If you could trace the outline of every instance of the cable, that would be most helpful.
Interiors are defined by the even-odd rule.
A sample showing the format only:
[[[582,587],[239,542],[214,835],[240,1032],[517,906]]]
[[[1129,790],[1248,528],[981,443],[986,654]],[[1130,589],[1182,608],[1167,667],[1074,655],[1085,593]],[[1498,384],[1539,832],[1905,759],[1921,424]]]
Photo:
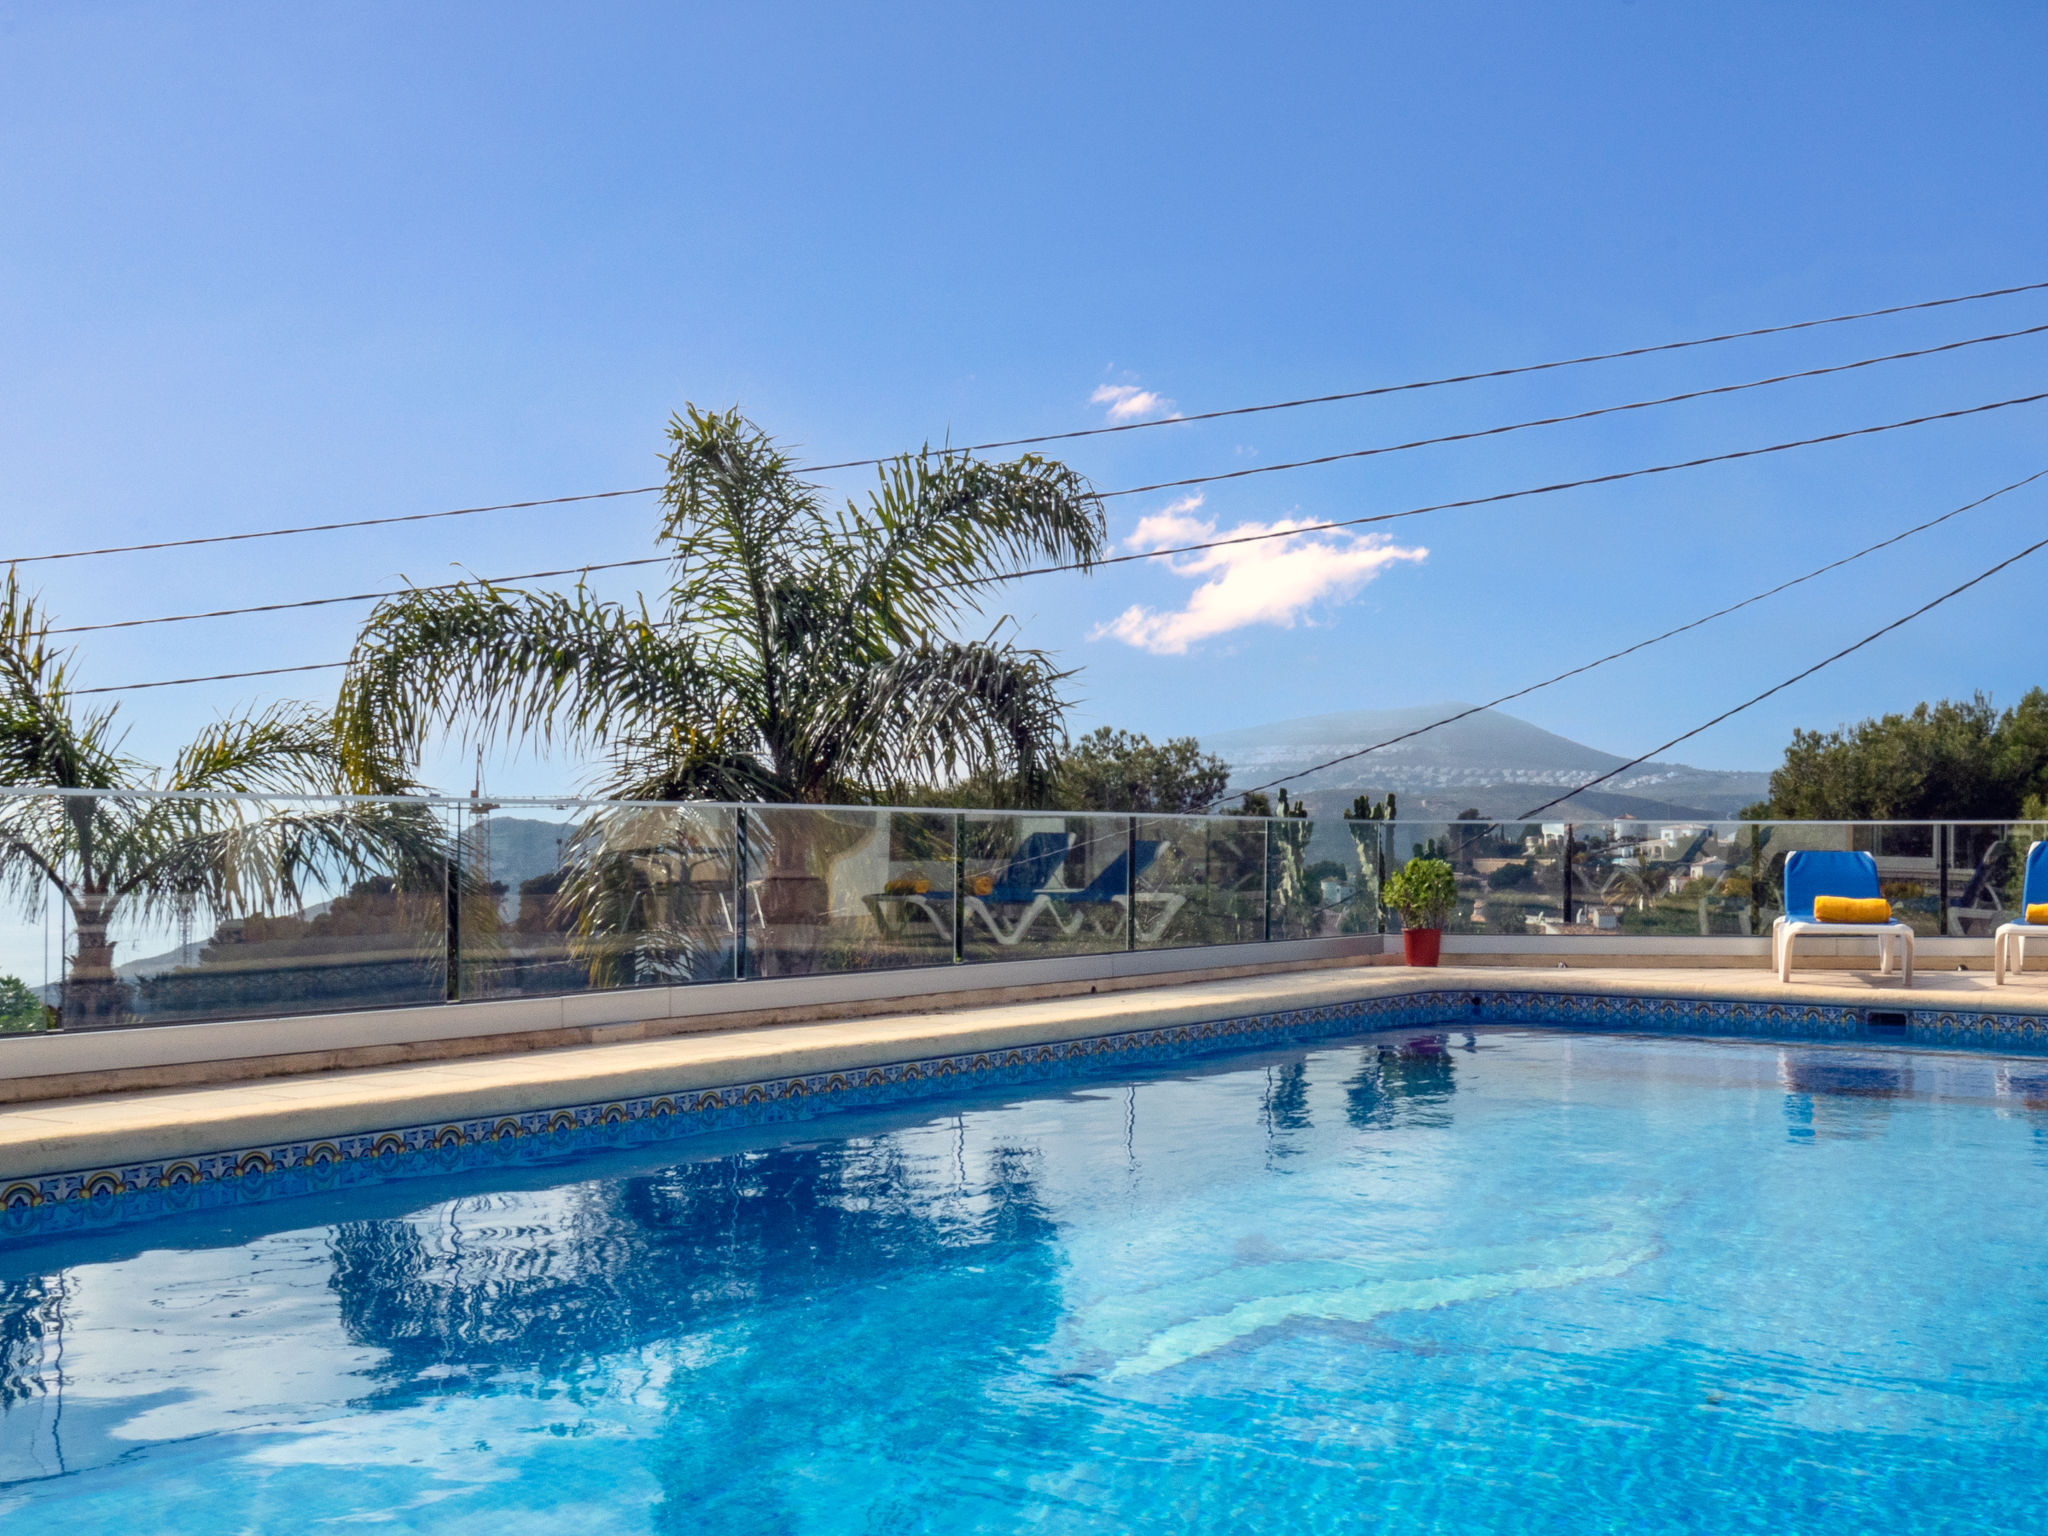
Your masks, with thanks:
[[[1821,373],[1836,372],[1869,366],[1875,363],[1924,355],[1928,352],[1947,350],[1979,342],[2048,332],[2048,324],[2022,330],[1913,352],[1896,354],[1823,369],[1810,370],[1742,384],[1723,386],[1650,400],[1635,402],[1550,418],[1354,452],[1332,458],[1362,457],[1500,434],[1530,427],[1581,420],[1592,417],[1747,389]],[[414,590],[443,590],[466,584],[457,582],[422,588],[411,588],[207,611],[195,613],[60,627],[48,631],[54,634],[85,633],[166,623],[227,617],[314,607],[346,602],[371,601],[401,595]],[[610,570],[662,563],[670,557],[656,556],[615,562],[599,563],[486,580],[491,584],[503,584],[599,570]],[[1113,557],[1095,562],[1090,566],[1073,565],[1037,568],[997,579],[1007,580],[1026,575],[1045,574],[1061,570],[1091,569],[1095,566],[1196,551],[1232,541],[1217,541],[1217,544],[1192,545],[1134,556]],[[1260,537],[1286,536],[1290,533],[1320,531],[1349,524],[1327,523]],[[1257,473],[1300,466],[1283,464],[1232,473],[1237,474]],[[976,580],[939,584],[934,590],[981,584]],[[1159,487],[1141,487],[1136,490],[1102,493],[1106,497],[1127,495]],[[1898,425],[1908,425],[1940,418],[1929,417]],[[1300,461],[1306,464],[1327,463],[1329,459]],[[1417,511],[1434,511],[1443,508],[1426,508]],[[1393,514],[1393,516],[1410,516],[1418,513]],[[1778,451],[1773,448],[1753,451],[1758,452]],[[1829,439],[1811,439],[1806,442],[1821,442]],[[1183,485],[1195,482],[1183,481],[1174,484]],[[1446,504],[1454,507],[1465,503]],[[253,537],[257,535],[242,535],[237,537]]]
[[[1164,425],[1216,419],[1541,372],[1596,362],[1629,358],[1789,332],[2048,289],[2047,281],[1959,296],[1618,351],[1361,390],[1195,414],[1160,420],[976,444],[957,449],[941,449],[940,453],[966,453],[1117,433]],[[13,557],[0,564],[19,564],[188,547],[362,527],[381,526],[656,493],[666,487],[650,486],[469,507],[436,512],[351,520],[314,525]],[[1811,373],[1832,372],[2030,333],[2012,332],[1915,352],[1901,353]],[[892,458],[871,458],[802,467],[803,474],[892,463]],[[1163,487],[1150,486],[1103,494],[1110,496],[1134,494]],[[1811,375],[1792,374],[1758,384]],[[1288,466],[1269,466],[1255,473]],[[1608,410],[1639,408],[1627,405]],[[1186,480],[1172,485],[1200,483]],[[1673,401],[1692,396],[1673,396]]]
[[[492,578],[480,578],[400,589],[120,621],[53,627],[43,632],[50,634],[72,634],[281,611],[402,596],[415,592],[449,590],[480,582],[484,585],[497,586],[587,572],[668,563],[674,557],[663,555]]]
[[[1386,448],[1372,448],[1158,483],[1098,494],[1104,499],[1212,483],[1365,457],[1394,450]],[[1830,441],[1991,410],[2048,398],[2048,394],[2037,394],[1982,406],[1918,417],[1881,427],[1861,429],[1805,440],[1795,446]],[[1697,460],[1680,467],[1715,461]],[[1775,451],[1767,449],[1752,452]]]
[[[1523,813],[1517,820],[1525,820],[1648,761],[1782,691],[1876,641],[2042,549],[2048,547],[2048,537],[2026,547],[1966,581],[1828,657],[1660,745]]]
[[[8,558],[0,564],[12,565],[136,552],[143,552],[384,525],[442,519],[500,511],[648,494],[664,490],[664,486],[652,486],[471,507],[435,512],[369,518],[287,528],[218,535]]]
[[[1031,568],[998,576],[933,584],[931,590],[981,585],[1064,571],[1093,570],[1112,565],[1161,558],[1248,543],[1405,519],[1445,510],[1460,509],[1671,472],[1844,440],[2048,399],[2048,392],[1890,423],[1677,462],[1482,496],[1426,505],[1397,512],[1342,519],[1098,559],[1085,565],[1077,562]]]
[[[1299,461],[1303,464],[1317,464],[1343,458],[1364,457],[1503,434],[1528,428],[1583,420],[1595,417],[1750,389],[1791,380],[1863,368],[1879,363],[1922,356],[1988,341],[2002,340],[2048,332],[2048,323],[2025,329],[1805,371],[1737,384],[1717,387],[1485,429],[1357,451],[1324,459]],[[343,602],[366,601],[402,595],[403,591],[389,591],[208,611],[191,614],[54,628],[50,633],[78,633],[320,606]],[[547,578],[587,570],[606,570],[660,563],[668,557],[650,557],[640,559],[596,564],[495,579],[503,583]],[[1300,464],[1285,464],[1232,473],[1247,474],[1296,467]],[[1128,495],[1160,487],[1142,487],[1131,490],[1102,493],[1105,498]],[[441,590],[464,583],[448,583],[418,590]],[[1156,552],[1160,554],[1182,553],[1187,549]],[[950,583],[945,586],[969,585],[973,583]],[[1043,574],[1043,570],[1017,574]],[[1212,546],[1189,546],[1192,550]],[[1195,482],[1173,482],[1181,486]],[[1112,560],[1096,564],[1116,563]]]
[[[191,684],[345,668],[349,663],[341,662],[298,665],[165,680],[125,685],[114,685],[68,690],[74,695],[87,695],[140,690]]]
[[[1402,443],[1235,473],[1246,474],[1386,454],[1501,435],[1531,428],[1582,421],[1603,416],[1737,392],[1790,381],[1855,370],[1887,362],[1915,358],[1979,344],[2048,332],[2048,324],[1855,361],[1850,363],[1798,371],[1742,383],[1706,388],[1660,397]],[[1162,488],[1155,485],[1103,493],[1104,499]]]
[[[1099,559],[1087,564],[1069,563],[1033,568],[986,578],[976,578],[931,584],[930,591],[977,587],[1032,576],[1104,567],[1262,541],[1404,519],[1441,511],[1491,504],[1775,453],[2046,400],[2048,392],[2038,394],[1885,424],[1655,466],[1411,508],[1402,511],[1313,524]],[[271,675],[279,672],[325,669],[347,665],[339,662],[296,668],[265,669],[127,685],[113,685],[73,691],[82,695]]]
[[[2048,289],[2046,281],[1960,296],[1598,354],[1264,404],[1181,415],[1140,422],[979,443],[941,452],[968,453],[1091,437],[1388,395],[1463,383],[1499,379],[1600,362],[1632,358],[1790,332]],[[877,465],[888,460],[866,459],[806,467],[809,472]]]
[[[2047,468],[1934,518],[1694,620],[1528,686],[1368,746],[1338,756],[1235,793],[1240,796],[1277,787],[1411,739],[1539,691],[1698,628],[1899,543],[2047,476]],[[1212,813],[1232,796],[1210,804]]]

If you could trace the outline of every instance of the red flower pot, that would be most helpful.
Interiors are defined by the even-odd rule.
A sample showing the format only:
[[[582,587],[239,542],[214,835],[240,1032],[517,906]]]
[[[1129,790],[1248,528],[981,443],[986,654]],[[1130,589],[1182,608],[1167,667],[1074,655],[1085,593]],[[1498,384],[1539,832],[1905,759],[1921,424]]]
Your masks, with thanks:
[[[1405,928],[1402,933],[1404,960],[1406,965],[1433,967],[1439,963],[1442,930],[1434,928]]]

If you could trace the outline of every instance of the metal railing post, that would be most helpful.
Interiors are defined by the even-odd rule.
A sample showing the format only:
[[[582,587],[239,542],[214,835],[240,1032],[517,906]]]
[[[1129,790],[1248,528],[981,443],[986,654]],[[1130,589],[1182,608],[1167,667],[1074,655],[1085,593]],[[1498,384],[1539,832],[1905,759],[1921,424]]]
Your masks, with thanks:
[[[952,952],[954,964],[964,963],[964,901],[965,867],[964,844],[965,822],[964,814],[956,811],[953,821],[953,857]]]
[[[1568,927],[1572,925],[1574,893],[1573,884],[1574,824],[1566,824],[1563,851],[1562,889],[1563,905],[1563,924]]]
[[[1126,874],[1126,910],[1125,935],[1127,952],[1135,950],[1136,932],[1135,906],[1137,890],[1136,879],[1136,840],[1137,819],[1131,816],[1127,821]]]
[[[1273,830],[1271,818],[1267,818],[1263,825],[1263,869],[1262,874],[1263,898],[1263,940],[1270,942],[1273,936],[1274,881],[1273,876]]]
[[[1941,823],[1936,828],[1936,852],[1939,912],[1937,934],[1948,937],[1950,930],[1950,902],[1949,869],[1952,854],[1953,828],[1951,824]]]
[[[458,833],[448,846],[448,853],[444,862],[445,972],[445,999],[452,1002],[460,999],[461,929],[461,833],[458,821]]]
[[[735,807],[734,877],[735,881],[733,980],[747,979],[745,959],[748,936],[747,911],[747,831],[744,807]]]
[[[1375,848],[1376,852],[1376,872],[1375,899],[1377,931],[1382,935],[1388,932],[1385,920],[1386,911],[1383,893],[1387,877],[1387,842],[1392,830],[1392,822],[1381,822],[1376,830]]]

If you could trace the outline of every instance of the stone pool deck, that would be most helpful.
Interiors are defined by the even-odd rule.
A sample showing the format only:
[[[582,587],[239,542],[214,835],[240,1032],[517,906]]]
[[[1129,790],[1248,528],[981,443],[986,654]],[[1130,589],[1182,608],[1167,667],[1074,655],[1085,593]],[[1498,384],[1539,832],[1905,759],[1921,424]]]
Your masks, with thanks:
[[[1783,985],[1768,973],[1677,969],[1446,967],[1426,970],[1380,965],[1281,973],[1082,996],[777,1026],[320,1073],[195,1088],[168,1088],[0,1105],[0,1184],[64,1171],[161,1163],[227,1149],[356,1136],[402,1126],[461,1121],[694,1091],[861,1068],[1426,992],[1523,992],[2001,1013],[2048,1018],[2048,974],[2031,974],[1997,988],[1983,972],[1920,972],[1912,988],[1870,973],[1816,972]]]

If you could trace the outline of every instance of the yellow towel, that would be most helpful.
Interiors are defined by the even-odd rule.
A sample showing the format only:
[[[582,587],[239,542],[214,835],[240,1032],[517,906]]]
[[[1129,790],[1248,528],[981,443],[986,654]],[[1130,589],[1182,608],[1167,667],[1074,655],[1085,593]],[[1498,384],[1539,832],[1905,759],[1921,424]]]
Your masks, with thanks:
[[[2048,925],[2048,903],[2031,903],[2026,906],[2024,918],[2025,922],[2031,925]]]
[[[1814,917],[1820,923],[1879,924],[1891,921],[1891,909],[1888,901],[1881,898],[1864,899],[1829,896],[1818,896],[1814,903]]]

